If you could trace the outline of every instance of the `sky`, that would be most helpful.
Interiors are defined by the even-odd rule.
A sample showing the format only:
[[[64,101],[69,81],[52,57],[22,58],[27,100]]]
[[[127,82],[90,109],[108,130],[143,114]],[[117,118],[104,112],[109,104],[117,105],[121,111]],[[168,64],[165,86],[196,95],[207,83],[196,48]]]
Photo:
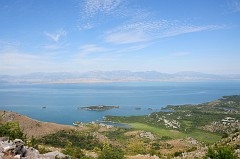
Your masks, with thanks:
[[[184,71],[192,71],[217,74],[240,74],[240,0],[0,0],[0,74],[23,74],[35,72],[71,72],[106,71],[126,70],[135,71],[157,71],[165,73],[174,73]]]

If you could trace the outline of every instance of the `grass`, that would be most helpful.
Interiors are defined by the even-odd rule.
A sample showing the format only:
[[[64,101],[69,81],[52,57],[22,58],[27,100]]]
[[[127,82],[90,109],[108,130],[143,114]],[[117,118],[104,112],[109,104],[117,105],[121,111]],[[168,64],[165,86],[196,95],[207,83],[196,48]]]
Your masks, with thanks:
[[[214,143],[220,140],[221,138],[221,136],[216,134],[205,132],[199,130],[198,132],[198,130],[193,132],[187,135],[189,135],[189,136],[198,140],[199,141],[211,144],[212,143]]]
[[[184,133],[177,131],[176,131],[165,129],[153,127],[145,124],[139,123],[130,123],[132,124],[128,124],[131,125],[133,128],[137,129],[151,132],[156,135],[159,136],[168,136],[174,139],[182,138],[186,136]]]
[[[156,135],[160,137],[165,136],[167,136],[173,139],[177,139],[187,137],[191,137],[197,139],[199,141],[207,143],[213,143],[219,141],[221,138],[221,136],[214,134],[201,131],[199,131],[197,130],[189,134],[173,130],[171,130],[160,128],[155,127],[140,123],[131,123],[128,125],[130,125],[134,128],[140,130],[148,131],[151,132]]]
[[[192,122],[190,121],[184,120],[183,119],[182,124],[184,124],[186,128],[191,128],[192,126]]]

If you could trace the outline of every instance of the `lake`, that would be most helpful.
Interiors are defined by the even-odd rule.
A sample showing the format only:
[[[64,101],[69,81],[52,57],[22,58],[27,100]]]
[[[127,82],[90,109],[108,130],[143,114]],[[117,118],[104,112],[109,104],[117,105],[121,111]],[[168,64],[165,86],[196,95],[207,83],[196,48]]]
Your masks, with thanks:
[[[85,122],[98,121],[102,120],[104,116],[109,115],[127,116],[134,115],[146,115],[159,110],[166,105],[195,104],[215,100],[225,95],[240,95],[240,81],[212,81],[210,82],[137,82],[115,83],[82,84],[14,84],[0,83],[0,109],[3,110],[13,111],[41,121],[52,122],[71,125],[76,121]],[[89,106],[92,105],[107,105],[120,106],[120,108],[103,111],[92,111],[77,109],[77,107]],[[46,109],[42,109],[42,107],[46,107]]]

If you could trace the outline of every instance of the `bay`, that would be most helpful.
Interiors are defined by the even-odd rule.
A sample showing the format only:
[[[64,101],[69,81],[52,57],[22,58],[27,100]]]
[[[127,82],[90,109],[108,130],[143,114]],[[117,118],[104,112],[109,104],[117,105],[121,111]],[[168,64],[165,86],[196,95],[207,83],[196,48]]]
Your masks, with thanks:
[[[136,115],[146,115],[156,111],[160,111],[161,108],[167,105],[196,104],[215,100],[226,95],[240,95],[240,81],[213,81],[209,82],[136,82],[114,83],[81,84],[18,84],[0,83],[0,109],[2,110],[13,111],[40,121],[51,122],[62,124],[72,125],[73,122],[78,121],[82,122],[101,121],[105,115],[111,115],[125,116]],[[93,105],[103,105],[120,106],[120,108],[103,111],[90,111],[79,109],[76,107],[90,106]],[[46,106],[46,109],[41,108]]]

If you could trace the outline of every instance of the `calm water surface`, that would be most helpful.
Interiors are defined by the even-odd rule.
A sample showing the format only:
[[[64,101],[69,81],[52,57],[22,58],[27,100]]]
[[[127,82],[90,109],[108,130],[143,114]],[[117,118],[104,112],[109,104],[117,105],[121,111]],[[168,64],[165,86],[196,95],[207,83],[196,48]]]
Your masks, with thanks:
[[[217,81],[213,82],[139,82],[98,84],[0,84],[0,109],[17,112],[35,119],[43,121],[54,122],[62,124],[71,124],[76,121],[88,122],[93,121],[102,120],[102,117],[108,115],[118,115],[122,116],[137,115],[145,115],[156,111],[160,111],[161,107],[168,105],[187,104],[196,104],[211,101],[219,98],[225,95],[240,95],[240,81]],[[115,105],[121,108],[104,111],[97,111],[77,110],[77,107],[91,105]],[[141,110],[136,110],[135,107],[141,107]],[[148,108],[153,108],[152,110],[148,110]],[[42,109],[42,107],[46,107],[46,109]]]

